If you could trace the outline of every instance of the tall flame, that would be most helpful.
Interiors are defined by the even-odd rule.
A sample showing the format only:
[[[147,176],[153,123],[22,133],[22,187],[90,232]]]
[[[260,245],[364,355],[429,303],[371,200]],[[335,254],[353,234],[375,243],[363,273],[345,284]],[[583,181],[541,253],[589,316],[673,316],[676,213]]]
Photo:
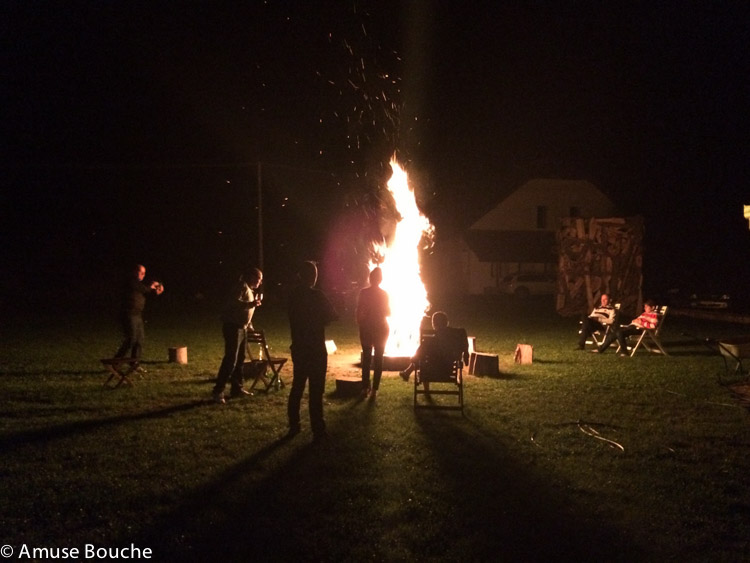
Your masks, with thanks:
[[[414,193],[409,187],[407,174],[393,157],[390,163],[393,172],[387,186],[393,197],[401,219],[396,226],[395,234],[389,246],[380,245],[376,250],[384,258],[380,266],[383,273],[383,281],[381,286],[389,295],[391,314],[389,319],[390,333],[386,348],[386,354],[390,356],[409,357],[413,355],[419,344],[419,330],[422,319],[429,305],[426,289],[421,279],[419,263],[419,247],[423,237],[432,233],[432,226],[427,218],[421,214],[416,204]],[[370,270],[377,264],[370,263]]]

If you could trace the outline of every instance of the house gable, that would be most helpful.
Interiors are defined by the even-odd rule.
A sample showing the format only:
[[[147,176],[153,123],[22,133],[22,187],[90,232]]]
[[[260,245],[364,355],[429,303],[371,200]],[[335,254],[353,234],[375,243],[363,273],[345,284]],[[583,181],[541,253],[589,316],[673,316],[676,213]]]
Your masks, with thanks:
[[[616,215],[616,209],[612,201],[590,182],[577,180],[533,179],[523,184],[500,203],[471,226],[471,230],[496,230],[519,231],[540,229],[538,222],[539,207],[544,209],[548,218],[542,230],[555,231],[559,226],[560,218],[571,216],[571,210],[576,210],[579,217],[610,216]]]
[[[520,262],[549,263],[556,260],[556,244],[555,233],[548,231],[514,231],[480,230],[475,229],[468,232],[465,237],[466,244],[480,262]]]

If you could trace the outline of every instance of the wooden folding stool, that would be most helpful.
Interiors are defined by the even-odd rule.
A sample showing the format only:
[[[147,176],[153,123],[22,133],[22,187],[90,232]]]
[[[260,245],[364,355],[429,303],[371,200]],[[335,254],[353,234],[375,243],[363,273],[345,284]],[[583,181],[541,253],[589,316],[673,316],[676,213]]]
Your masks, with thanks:
[[[114,388],[118,387],[124,383],[129,385],[133,384],[128,377],[138,368],[139,360],[134,358],[123,357],[121,358],[112,358],[100,359],[101,363],[105,366],[109,373],[109,378],[105,381],[104,386],[108,387],[110,383],[114,378],[118,378],[117,383],[112,386]]]
[[[284,386],[284,382],[280,377],[281,370],[288,359],[284,357],[272,357],[263,330],[247,331],[247,355],[248,359],[244,366],[251,365],[249,372],[254,380],[249,389],[253,390],[260,382],[264,385],[264,390],[267,391],[272,387],[278,388]],[[259,348],[258,359],[253,359],[250,348],[250,344],[256,344]]]

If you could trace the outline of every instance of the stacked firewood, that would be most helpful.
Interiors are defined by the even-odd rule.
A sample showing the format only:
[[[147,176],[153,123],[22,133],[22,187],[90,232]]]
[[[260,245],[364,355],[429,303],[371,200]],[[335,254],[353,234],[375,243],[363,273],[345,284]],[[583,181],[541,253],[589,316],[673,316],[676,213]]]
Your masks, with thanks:
[[[563,218],[557,234],[559,257],[559,279],[556,309],[560,315],[567,316],[578,316],[587,314],[598,304],[601,293],[609,294],[613,303],[620,303],[622,312],[633,317],[640,312],[642,301],[642,266],[644,225],[642,217],[626,218]]]

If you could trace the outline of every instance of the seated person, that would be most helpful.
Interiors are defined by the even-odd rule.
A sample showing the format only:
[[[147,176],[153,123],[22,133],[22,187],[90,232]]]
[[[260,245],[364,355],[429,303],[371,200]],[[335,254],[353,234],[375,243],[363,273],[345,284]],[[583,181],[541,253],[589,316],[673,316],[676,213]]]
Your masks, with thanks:
[[[432,315],[432,324],[434,335],[423,340],[406,370],[400,372],[400,376],[407,382],[411,373],[415,370],[420,360],[427,355],[438,363],[443,363],[447,366],[451,366],[454,361],[460,359],[467,365],[469,360],[468,339],[465,329],[449,327],[448,315],[440,310]]]
[[[628,325],[617,327],[609,333],[600,346],[591,352],[597,353],[601,353],[605,351],[616,338],[620,347],[620,356],[626,356],[627,346],[626,341],[628,336],[638,334],[645,329],[655,329],[658,323],[658,316],[655,310],[657,305],[651,300],[647,300],[644,304],[644,311],[640,316],[636,318]]]
[[[588,317],[583,320],[579,339],[577,349],[584,350],[586,341],[590,338],[593,333],[597,331],[605,331],[607,325],[613,325],[616,319],[617,311],[610,303],[609,294],[602,294],[600,298],[600,305],[594,308]]]

